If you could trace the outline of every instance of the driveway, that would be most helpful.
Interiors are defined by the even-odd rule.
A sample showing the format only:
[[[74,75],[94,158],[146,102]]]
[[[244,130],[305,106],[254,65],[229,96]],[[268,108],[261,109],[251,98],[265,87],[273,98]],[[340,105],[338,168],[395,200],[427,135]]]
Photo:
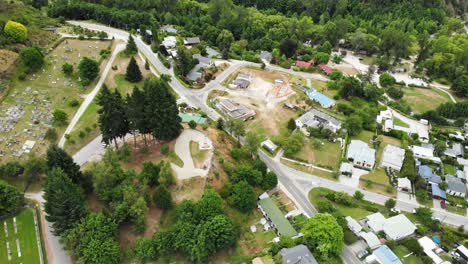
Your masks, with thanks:
[[[339,176],[339,182],[348,186],[357,188],[359,185],[359,180],[362,175],[369,174],[369,171],[361,169],[355,168],[354,167],[352,173],[351,177],[342,175]]]
[[[200,169],[195,167],[192,157],[190,149],[190,142],[193,141],[197,142],[201,146],[207,149],[213,149],[213,145],[210,139],[206,135],[199,131],[192,129],[185,129],[182,133],[178,138],[175,145],[175,152],[180,158],[184,164],[182,168],[172,163],[171,162],[171,166],[176,173],[178,179],[186,179],[198,176],[202,176],[203,177],[207,175],[211,165],[206,167],[206,169]]]

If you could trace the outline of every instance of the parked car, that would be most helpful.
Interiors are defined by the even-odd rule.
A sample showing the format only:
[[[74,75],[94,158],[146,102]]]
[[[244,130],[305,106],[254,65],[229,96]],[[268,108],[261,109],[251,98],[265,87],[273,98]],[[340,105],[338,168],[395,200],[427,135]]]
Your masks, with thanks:
[[[446,209],[446,202],[443,200],[440,202],[441,208]]]
[[[402,211],[400,210],[395,208],[391,208],[390,211],[393,213],[398,214]]]
[[[369,255],[369,252],[367,250],[363,250],[359,252],[358,251],[357,257],[360,259],[362,259]]]

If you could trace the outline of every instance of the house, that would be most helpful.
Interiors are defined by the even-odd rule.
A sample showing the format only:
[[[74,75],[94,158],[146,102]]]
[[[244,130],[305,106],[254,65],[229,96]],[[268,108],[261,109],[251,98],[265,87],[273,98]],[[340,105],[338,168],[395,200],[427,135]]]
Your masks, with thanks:
[[[364,220],[364,221],[370,230],[376,233],[377,233],[383,230],[383,226],[385,222],[386,219],[385,218],[380,212],[378,212],[367,216]]]
[[[464,154],[464,149],[462,144],[458,143],[454,143],[451,148],[445,150],[444,155],[454,158],[463,158]]]
[[[425,236],[417,240],[419,244],[423,249],[425,254],[430,258],[431,258],[434,264],[439,264],[443,263],[443,260],[440,258],[436,252],[436,251],[441,250],[433,240],[426,236]]]
[[[438,164],[442,163],[441,162],[440,158],[434,156],[434,149],[429,146],[430,145],[414,146],[414,145],[410,147],[414,154],[414,157],[417,158],[421,159],[430,160]]]
[[[341,122],[340,122],[334,118],[327,114],[318,110],[314,109],[312,109],[297,119],[295,120],[297,128],[301,128],[306,127],[304,128],[315,127],[313,128],[322,127],[331,130],[332,132],[336,132],[337,130],[341,129]]]
[[[372,263],[377,262],[381,264],[402,264],[402,263],[398,257],[387,245],[384,245],[373,251],[375,252],[371,255],[367,257],[366,258],[366,263]]]
[[[375,158],[376,150],[369,147],[367,143],[359,140],[352,140],[348,147],[347,153],[346,154],[346,158],[353,163],[354,166],[369,170],[372,170],[375,164]]]
[[[244,121],[246,121],[252,118],[256,115],[255,111],[251,110],[251,109],[244,105],[236,102],[230,99],[223,97],[218,97],[216,98],[215,99],[215,107],[229,117],[235,119],[240,119]]]
[[[353,218],[349,216],[346,216],[345,219],[347,223],[348,228],[356,235],[360,235],[359,234],[362,230],[362,226]]]
[[[166,49],[170,49],[175,47],[177,42],[177,40],[175,36],[168,36],[164,38],[161,45],[163,45]]]
[[[376,122],[378,123],[382,123],[384,121],[389,120],[393,120],[393,114],[391,110],[389,109],[381,111],[380,111],[379,115],[376,118]]]
[[[331,108],[335,106],[336,104],[336,102],[332,99],[318,91],[313,88],[311,88],[306,91],[307,96],[312,100],[318,103],[324,108]]]
[[[441,177],[433,173],[433,172],[432,168],[426,165],[422,165],[418,167],[418,175],[422,177],[425,181],[431,183],[435,183],[439,184],[441,181]]]
[[[406,178],[397,178],[397,187],[398,191],[411,193],[412,187],[411,182],[408,178],[404,177]]]
[[[277,145],[273,143],[270,139],[266,140],[261,143],[261,146],[267,150],[271,153],[274,153],[276,151],[277,147]]]
[[[276,229],[279,236],[286,236],[293,237],[299,234],[297,232],[293,227],[289,221],[288,221],[274,202],[270,197],[258,200],[258,207],[264,216],[272,225]]]
[[[262,51],[259,56],[260,58],[265,64],[269,64],[271,62],[272,58],[272,53],[267,51]]]
[[[178,31],[174,26],[170,25],[164,25],[162,26],[161,26],[160,30],[171,34],[177,34],[178,32]]]
[[[243,73],[239,73],[236,78],[236,79],[231,82],[228,86],[228,88],[233,89],[245,89],[249,87],[251,83],[251,76],[248,74]]]
[[[462,179],[450,175],[446,175],[446,181],[448,185],[446,192],[451,195],[461,197],[465,197],[466,193],[466,187]]]
[[[451,133],[449,133],[449,137],[452,138],[453,138],[457,139],[461,141],[465,140],[465,138],[463,134],[461,132],[457,131],[456,130],[455,134]]]
[[[200,54],[194,54],[192,57],[197,60],[198,60],[199,63],[192,68],[186,77],[191,81],[195,81],[201,78],[202,76],[201,69],[205,69],[213,66],[214,62],[211,58],[205,57]]]
[[[435,183],[431,183],[431,191],[433,199],[442,200],[446,200],[446,192],[444,190],[440,189],[439,185]]]
[[[184,45],[189,46],[197,45],[201,43],[200,39],[198,38],[200,37],[189,37],[184,39]]]
[[[459,254],[462,259],[463,257],[463,259],[468,261],[468,249],[463,245],[461,245],[456,248],[455,252]]]
[[[335,133],[341,128],[341,122],[340,122],[331,116],[325,113],[315,109],[311,109],[311,110],[307,112],[299,118],[295,120],[296,126],[298,128],[308,128],[312,127],[315,128],[322,127],[330,130]]]
[[[387,145],[384,149],[381,164],[380,166],[386,168],[390,168],[395,170],[399,172],[401,169],[405,156],[405,150],[401,148],[391,145]]]
[[[307,61],[298,60],[295,62],[295,66],[302,68],[308,69],[310,66],[315,64],[315,62],[312,58],[312,60],[305,62]]]
[[[350,163],[346,162],[342,162],[340,166],[340,172],[342,175],[351,176],[353,171],[353,165]]]
[[[282,263],[285,264],[318,264],[318,263],[311,252],[310,251],[305,245],[301,244],[291,248],[284,248],[279,251],[279,253],[282,257]]]
[[[208,56],[208,57],[213,58],[218,58],[218,59],[222,58],[222,56],[219,52],[212,48],[208,46],[207,48],[206,46],[206,52]]]
[[[412,235],[416,231],[416,227],[404,214],[400,214],[389,218],[384,221],[383,230],[388,240],[400,240]]]
[[[320,69],[321,68],[326,75],[328,75],[332,73],[332,68],[328,66],[325,64],[320,64],[318,65]]]
[[[372,232],[361,232],[359,235],[366,243],[369,247],[370,248],[373,250],[381,246],[382,244],[379,238]]]

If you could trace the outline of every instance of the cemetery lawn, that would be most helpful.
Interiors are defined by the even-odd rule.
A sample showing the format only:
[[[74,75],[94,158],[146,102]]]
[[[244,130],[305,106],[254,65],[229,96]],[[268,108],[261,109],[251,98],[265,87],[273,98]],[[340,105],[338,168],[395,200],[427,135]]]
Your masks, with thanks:
[[[33,74],[28,74],[23,81],[19,80],[20,73],[24,71],[20,67],[12,78],[10,93],[0,105],[0,117],[8,116],[5,111],[9,110],[17,117],[10,117],[14,120],[0,125],[4,127],[11,124],[11,130],[4,131],[0,130],[0,150],[4,150],[0,161],[7,161],[21,156],[23,143],[28,140],[36,141],[33,151],[39,155],[45,152],[49,144],[44,138],[45,133],[52,125],[52,114],[55,109],[64,110],[68,115],[68,121],[72,118],[78,107],[69,105],[75,100],[81,103],[84,97],[89,91],[89,87],[94,87],[96,81],[84,88],[78,83],[78,64],[83,57],[88,57],[100,61],[100,51],[109,47],[113,43],[109,41],[83,40],[69,39],[62,42],[49,54],[45,58],[44,68]],[[62,65],[66,62],[72,64],[74,68],[72,76],[65,76],[62,71]],[[66,126],[55,128],[59,138]]]
[[[16,221],[18,234],[15,234],[13,222],[13,217],[1,221],[0,236],[0,263],[19,264],[19,263],[28,264],[35,264],[40,262],[39,252],[35,229],[33,209],[28,208],[21,211],[16,217]],[[6,242],[9,242],[12,258],[9,262],[8,257]],[[19,239],[19,241],[21,252],[21,257],[18,257],[18,252],[16,244],[16,239]],[[7,223],[8,237],[6,237],[4,225],[4,221]]]
[[[64,148],[70,153],[75,153],[96,138],[100,133],[98,122],[98,116],[97,112],[99,108],[97,104],[97,96],[94,101],[90,104],[81,117],[73,130],[70,134],[70,139],[66,141]],[[117,89],[125,99],[126,94],[130,94],[135,86],[142,88],[144,81],[141,81],[137,83],[131,83],[125,80],[125,76],[126,68],[131,57],[117,56],[113,64],[114,68],[109,73],[104,84],[112,90]],[[137,54],[135,57],[144,78],[151,76],[151,72],[143,67],[145,63]]]

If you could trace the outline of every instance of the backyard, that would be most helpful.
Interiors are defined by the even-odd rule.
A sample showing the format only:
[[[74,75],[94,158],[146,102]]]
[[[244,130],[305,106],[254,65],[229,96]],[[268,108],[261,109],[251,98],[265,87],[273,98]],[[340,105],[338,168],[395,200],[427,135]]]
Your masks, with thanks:
[[[2,221],[2,228],[0,228],[0,263],[21,264],[40,264],[40,259],[39,250],[35,227],[33,209],[24,209],[17,216]],[[9,246],[11,254],[11,260],[9,259],[9,255],[7,249],[7,245]],[[14,222],[14,218],[16,219],[16,229]],[[18,251],[18,244],[20,249]]]
[[[59,109],[67,113],[69,120],[74,115],[83,97],[95,83],[91,83],[88,87],[83,87],[78,83],[77,65],[84,56],[100,61],[99,51],[106,49],[113,43],[108,41],[75,40],[69,39],[64,41],[53,50],[45,59],[45,66],[36,73],[23,76],[13,76],[10,93],[0,105],[0,162],[22,157],[24,153],[23,144],[28,140],[35,141],[34,151],[39,154],[44,152],[48,145],[45,139],[46,131],[52,127],[52,114],[55,109]],[[74,66],[74,73],[70,76],[66,76],[62,71],[62,66],[65,62]],[[59,136],[66,126],[56,127],[56,131]]]

